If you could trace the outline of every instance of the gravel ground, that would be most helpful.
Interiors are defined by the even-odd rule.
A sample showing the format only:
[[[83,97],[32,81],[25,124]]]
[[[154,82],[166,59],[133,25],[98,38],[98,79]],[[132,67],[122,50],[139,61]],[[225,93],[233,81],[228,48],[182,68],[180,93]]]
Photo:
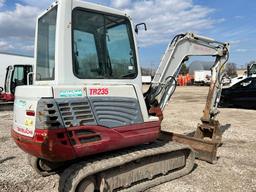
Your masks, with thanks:
[[[219,119],[225,131],[223,135],[223,145],[219,148],[218,153],[219,158],[217,163],[213,165],[200,161],[196,160],[196,168],[191,174],[167,183],[160,185],[149,190],[146,192],[156,192],[163,191],[184,192],[182,191],[197,192],[206,191],[210,192],[221,191],[226,192],[230,191],[239,192],[241,191],[256,192],[256,119],[252,118],[256,116],[256,111],[250,110],[228,109],[220,109],[221,113]],[[23,191],[31,191],[52,192],[57,191],[59,176],[55,175],[48,177],[42,177],[37,175],[27,163],[26,154],[17,147],[10,136],[10,131],[12,124],[12,112],[0,112],[0,120],[1,118],[0,130],[0,192]],[[188,133],[194,131],[202,113],[205,102],[208,87],[178,87],[176,92],[166,109],[164,114],[165,118],[163,122],[163,129],[179,133]]]

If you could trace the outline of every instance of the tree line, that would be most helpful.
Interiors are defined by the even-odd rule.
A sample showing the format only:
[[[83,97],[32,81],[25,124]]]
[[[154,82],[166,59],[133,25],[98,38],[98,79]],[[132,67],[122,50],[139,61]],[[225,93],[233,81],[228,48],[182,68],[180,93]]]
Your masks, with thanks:
[[[229,77],[233,78],[238,76],[237,70],[239,69],[242,70],[246,70],[247,66],[252,64],[256,63],[256,60],[253,60],[247,63],[243,66],[238,68],[238,65],[236,63],[232,62],[228,62],[226,65],[225,71],[228,77]],[[144,76],[154,76],[156,69],[142,67],[141,69],[143,77]],[[183,74],[184,75],[188,73],[189,69],[189,68],[186,63],[183,63],[180,70],[179,74]]]

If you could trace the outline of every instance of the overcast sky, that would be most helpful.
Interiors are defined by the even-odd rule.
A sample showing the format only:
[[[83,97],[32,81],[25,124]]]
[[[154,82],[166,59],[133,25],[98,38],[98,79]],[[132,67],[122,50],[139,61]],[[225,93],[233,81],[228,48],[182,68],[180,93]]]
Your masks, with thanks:
[[[160,58],[165,50],[167,45],[171,40],[175,34],[190,31],[194,32],[214,38],[220,41],[226,41],[231,43],[231,53],[230,62],[234,62],[239,65],[243,65],[248,62],[256,59],[256,1],[250,0],[235,0],[231,1],[215,0],[103,0],[88,0],[91,2],[102,4],[124,10],[132,17],[135,23],[146,22],[148,26],[148,32],[140,31],[137,38],[139,42],[141,62],[143,66],[154,67],[158,66]],[[48,7],[52,0],[0,0],[0,51],[32,55],[34,47],[34,39],[35,19],[38,14]]]

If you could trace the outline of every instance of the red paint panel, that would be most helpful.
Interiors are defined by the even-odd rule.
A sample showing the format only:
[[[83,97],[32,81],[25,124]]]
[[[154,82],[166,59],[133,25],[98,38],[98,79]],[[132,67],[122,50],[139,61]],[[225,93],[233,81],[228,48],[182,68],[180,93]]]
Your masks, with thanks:
[[[100,126],[83,126],[73,127],[65,129],[47,130],[36,130],[34,138],[29,138],[18,134],[12,130],[12,136],[19,147],[26,152],[32,155],[46,159],[52,161],[64,161],[74,159],[78,157],[82,157],[99,153],[123,148],[137,145],[154,141],[158,138],[160,131],[160,122],[150,122],[146,123],[125,126],[114,128],[112,129]],[[83,138],[85,140],[81,142]]]
[[[17,145],[24,151],[34,156],[38,157],[52,161],[63,161],[70,160],[76,158],[76,154],[75,154],[72,146],[71,146],[67,137],[61,138],[63,139],[58,138],[58,134],[61,134],[60,131],[50,130],[52,131],[44,130],[36,130],[35,135],[33,138],[28,137],[24,136],[21,135],[12,130],[12,136]]]
[[[7,102],[12,101],[14,101],[14,95],[10,93],[4,93],[1,95],[1,99]]]

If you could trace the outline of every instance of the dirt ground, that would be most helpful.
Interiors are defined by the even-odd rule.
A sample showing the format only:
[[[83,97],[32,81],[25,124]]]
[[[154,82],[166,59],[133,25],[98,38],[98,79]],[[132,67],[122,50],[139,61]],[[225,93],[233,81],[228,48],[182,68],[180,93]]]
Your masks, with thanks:
[[[219,191],[226,192],[232,191],[233,192],[256,192],[256,117],[256,111],[251,110],[229,109],[220,109],[221,113],[219,119],[225,131],[223,135],[223,145],[218,150],[218,154],[219,158],[217,163],[213,165],[202,161],[196,160],[196,167],[191,174],[153,188],[146,192],[170,191],[175,192],[202,192],[206,191],[211,192]],[[26,154],[17,147],[10,136],[10,131],[12,124],[12,112],[0,112],[0,192],[23,191],[53,192],[58,190],[58,184],[59,176],[55,175],[44,178],[38,175],[27,165]],[[165,118],[163,122],[163,129],[179,133],[188,133],[194,131],[202,113],[206,98],[208,87],[178,87],[176,92],[165,110]]]

